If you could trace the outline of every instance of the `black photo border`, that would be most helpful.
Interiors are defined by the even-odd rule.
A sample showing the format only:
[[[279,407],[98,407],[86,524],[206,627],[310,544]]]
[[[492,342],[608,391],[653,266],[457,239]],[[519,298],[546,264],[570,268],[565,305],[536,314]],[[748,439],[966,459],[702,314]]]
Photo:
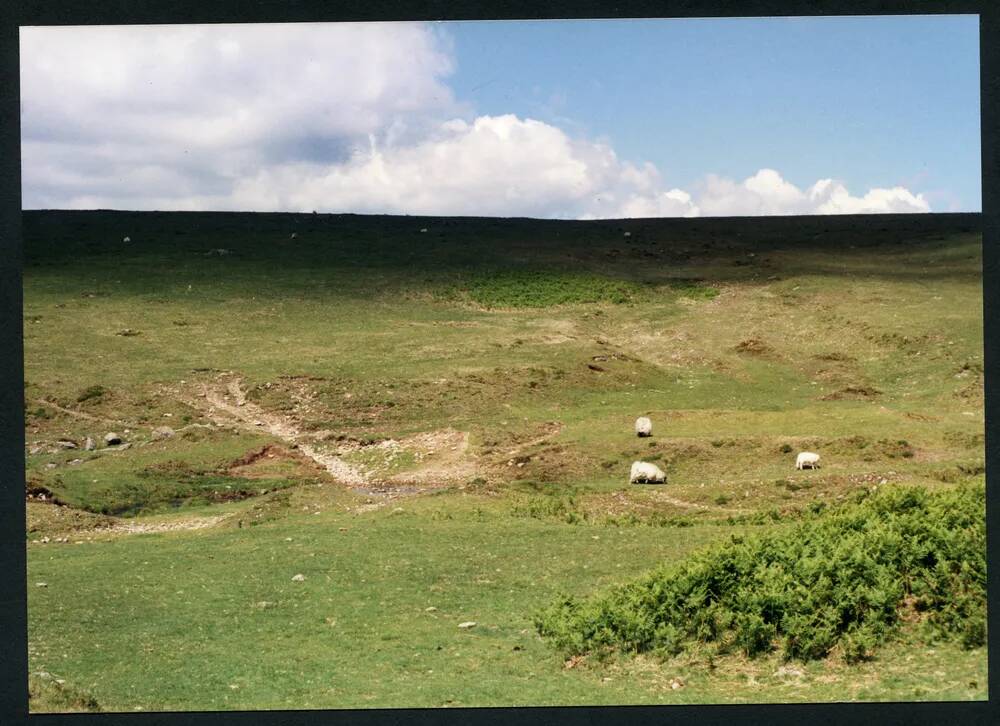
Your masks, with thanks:
[[[198,724],[242,725],[357,724],[379,726],[402,724],[599,724],[667,723],[838,724],[1000,724],[1000,593],[1000,507],[994,473],[998,464],[998,379],[996,375],[1000,288],[998,220],[1000,191],[997,133],[1000,129],[1000,2],[985,0],[618,0],[613,2],[557,0],[211,0],[1,0],[0,5],[0,578],[0,724]],[[31,25],[109,25],[179,23],[429,20],[547,19],[875,15],[976,14],[980,20],[981,139],[984,334],[987,494],[989,701],[968,702],[767,704],[678,706],[553,707],[61,714],[27,714],[27,591],[25,538],[22,301],[22,269],[18,28]],[[870,216],[872,228],[879,223],[877,214]]]

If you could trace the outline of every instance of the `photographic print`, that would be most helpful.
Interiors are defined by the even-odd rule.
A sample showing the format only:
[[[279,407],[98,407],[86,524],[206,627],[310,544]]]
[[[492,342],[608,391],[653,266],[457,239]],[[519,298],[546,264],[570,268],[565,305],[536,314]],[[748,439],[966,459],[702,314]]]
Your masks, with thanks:
[[[21,27],[20,37],[29,701],[32,713],[986,700],[987,696],[983,309],[978,17],[924,16]]]

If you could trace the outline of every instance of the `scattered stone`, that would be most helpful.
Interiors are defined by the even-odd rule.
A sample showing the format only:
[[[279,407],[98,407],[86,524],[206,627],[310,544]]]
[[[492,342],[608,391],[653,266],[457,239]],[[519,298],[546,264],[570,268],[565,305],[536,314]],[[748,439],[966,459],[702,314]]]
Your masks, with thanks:
[[[264,426],[264,422],[258,420],[253,422],[254,425],[257,426],[261,427]]]
[[[117,445],[122,443],[122,439],[118,434],[113,432],[108,432],[104,437],[104,441],[105,445],[110,446]]]
[[[131,242],[131,240],[130,236],[125,236],[122,241],[127,244]]]
[[[293,240],[297,238],[297,233],[293,232],[290,236],[290,240],[291,238]]]
[[[89,436],[87,436],[84,441],[83,449],[87,451],[91,451],[95,450],[96,446],[94,440]]]
[[[47,469],[53,469],[57,467],[57,464],[53,462],[49,462],[45,465]]]
[[[428,229],[426,228],[421,228],[420,231],[420,233],[427,233],[428,231]]]
[[[437,610],[437,608],[433,606],[432,606],[425,608],[425,612],[436,612]]]
[[[152,429],[152,439],[157,440],[173,437],[175,435],[175,431],[171,428],[167,426],[160,426]]]
[[[473,621],[468,621],[459,624],[458,627],[462,629],[469,629],[474,627],[478,624]]]
[[[118,450],[127,450],[127,449],[131,448],[131,443],[127,442],[118,446]]]
[[[130,337],[141,335],[139,331],[134,330],[130,328],[124,328],[115,333],[117,336]]]
[[[70,439],[60,439],[57,441],[57,445],[64,449],[77,449],[78,447],[77,443]]]
[[[77,458],[72,460],[68,463],[71,465],[77,465],[83,463],[84,459]]]
[[[670,680],[670,688],[673,690],[677,690],[684,687],[686,685],[684,679],[680,677],[676,677]]]
[[[47,583],[43,582],[38,582],[37,581],[36,586],[41,587],[46,587],[48,586]]]
[[[302,574],[296,574],[296,575],[292,577],[292,581],[297,582],[302,582],[306,579],[304,575]]]

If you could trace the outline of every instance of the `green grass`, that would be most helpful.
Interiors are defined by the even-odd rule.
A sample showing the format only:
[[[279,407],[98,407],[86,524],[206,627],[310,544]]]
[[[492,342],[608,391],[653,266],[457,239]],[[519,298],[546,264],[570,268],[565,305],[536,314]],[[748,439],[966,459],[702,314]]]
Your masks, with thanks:
[[[29,502],[30,661],[34,682],[32,708],[177,709],[781,701],[985,698],[985,653],[904,626],[879,646],[872,661],[849,664],[835,654],[801,666],[802,678],[777,677],[781,654],[719,655],[693,648],[671,657],[567,657],[534,632],[533,615],[567,591],[585,599],[738,536],[779,536],[881,482],[943,493],[983,476],[984,451],[981,249],[980,235],[934,219],[887,222],[886,231],[862,234],[831,219],[732,229],[732,222],[568,222],[332,216],[38,212],[25,214],[26,460],[30,485],[70,506]],[[242,467],[234,464],[267,445],[290,445],[261,430],[215,425],[198,392],[239,377],[251,406],[288,419],[327,448],[351,444],[348,459],[381,477],[425,482],[428,492],[386,501],[378,493],[352,492],[286,451]],[[468,435],[465,453],[432,443],[397,450],[369,445],[389,439],[404,442],[450,431]],[[634,460],[656,461],[669,475],[662,488],[626,484]],[[112,430],[133,444],[125,451],[63,449],[58,439],[100,441]],[[822,454],[822,469],[795,471],[794,456],[804,448]],[[637,440],[631,427],[638,414],[653,418],[654,436]],[[152,430],[165,424],[177,435],[156,440]]]
[[[446,289],[441,297],[446,300],[461,300],[464,296],[480,307],[488,309],[511,308],[543,308],[569,304],[602,303],[623,304],[634,301],[643,289],[634,283],[591,274],[582,274],[563,271],[558,272],[525,268],[526,269],[485,270],[479,271],[465,284]]]

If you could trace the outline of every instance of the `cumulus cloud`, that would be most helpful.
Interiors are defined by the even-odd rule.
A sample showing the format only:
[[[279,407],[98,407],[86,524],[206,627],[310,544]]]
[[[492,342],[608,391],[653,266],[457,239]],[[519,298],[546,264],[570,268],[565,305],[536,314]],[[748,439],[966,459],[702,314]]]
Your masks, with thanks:
[[[300,163],[272,166],[237,184],[233,197],[241,208],[375,212],[458,215],[519,216],[579,218],[637,216],[679,216],[696,212],[687,195],[679,190],[660,191],[659,175],[651,164],[640,167],[619,160],[611,148],[603,144],[572,139],[560,129],[540,121],[507,115],[478,117],[471,123],[456,118],[442,124],[422,143],[380,149],[373,138],[368,149],[344,163],[329,165]]]
[[[456,65],[448,36],[425,23],[25,28],[21,30],[22,188],[25,208],[79,208],[378,212],[382,213],[597,218],[718,215],[815,214],[930,211],[926,199],[902,187],[872,189],[856,198],[841,183],[825,178],[803,191],[767,168],[740,182],[710,174],[690,191],[669,187],[653,164],[622,161],[608,142],[573,136],[555,125],[513,115],[479,115],[455,98],[446,81]]]
[[[447,38],[429,26],[405,23],[329,24],[22,28],[21,37],[22,141],[23,187],[26,206],[72,205],[82,196],[130,202],[131,208],[151,208],[147,199],[225,199],[237,181],[270,164],[302,159],[333,161],[349,157],[351,149],[373,132],[400,143],[419,138],[444,115],[467,114],[444,81],[454,68]]]
[[[852,196],[844,185],[831,179],[821,179],[804,191],[784,179],[774,169],[761,169],[754,175],[740,182],[710,174],[699,186],[698,205],[706,216],[744,216],[767,215],[891,213],[917,213],[930,211],[930,206],[924,197],[899,186],[888,189],[879,188],[871,189],[861,197]]]

